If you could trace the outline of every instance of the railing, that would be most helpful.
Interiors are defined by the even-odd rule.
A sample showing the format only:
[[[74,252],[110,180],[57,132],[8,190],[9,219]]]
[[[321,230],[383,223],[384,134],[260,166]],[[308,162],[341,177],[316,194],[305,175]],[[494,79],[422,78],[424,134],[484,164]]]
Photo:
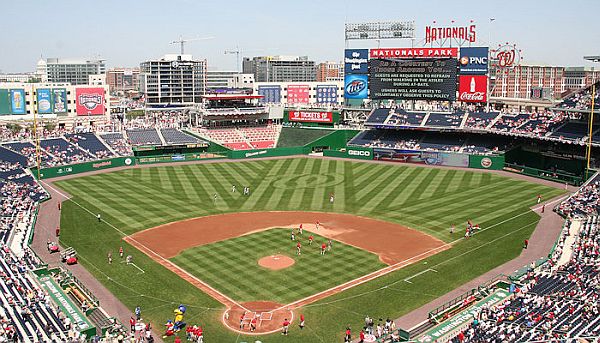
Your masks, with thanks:
[[[508,171],[519,173],[544,179],[548,180],[555,181],[565,182],[569,184],[578,186],[584,181],[582,177],[571,174],[567,174],[559,172],[556,172],[529,167],[516,164],[506,163],[504,169]]]

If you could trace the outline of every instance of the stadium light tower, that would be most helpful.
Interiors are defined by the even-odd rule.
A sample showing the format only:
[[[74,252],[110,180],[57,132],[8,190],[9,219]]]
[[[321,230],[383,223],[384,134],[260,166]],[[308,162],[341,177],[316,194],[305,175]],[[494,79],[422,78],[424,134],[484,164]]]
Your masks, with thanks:
[[[179,40],[171,41],[170,44],[180,44],[180,54],[183,55],[184,53],[184,47],[185,43],[195,41],[206,40],[210,40],[215,38],[213,37],[201,37],[188,39],[184,39],[181,35],[179,38]]]

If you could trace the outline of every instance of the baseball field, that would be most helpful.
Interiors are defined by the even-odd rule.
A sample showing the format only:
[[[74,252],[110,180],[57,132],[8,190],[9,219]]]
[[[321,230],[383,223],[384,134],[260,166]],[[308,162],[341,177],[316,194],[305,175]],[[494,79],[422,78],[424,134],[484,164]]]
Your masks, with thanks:
[[[286,159],[139,168],[60,181],[54,184],[73,198],[63,204],[61,220],[61,244],[77,249],[81,262],[128,307],[142,306],[142,316],[151,320],[156,328],[172,317],[173,309],[180,303],[188,305],[185,322],[204,326],[205,340],[212,342],[241,342],[255,339],[226,328],[222,323],[227,301],[240,305],[251,300],[280,304],[299,303],[293,310],[294,315],[305,314],[307,326],[303,331],[294,326],[285,342],[329,342],[341,340],[343,330],[349,324],[358,332],[365,314],[377,318],[395,318],[430,301],[518,255],[524,239],[528,238],[540,217],[530,210],[539,194],[548,199],[561,194],[563,190],[485,172],[306,158]],[[260,258],[278,255],[294,260],[294,265],[274,271],[257,264]],[[324,296],[302,301],[331,288],[379,271],[387,272]],[[290,230],[302,223],[306,230],[299,239],[302,243],[302,255],[296,255],[296,241],[290,240]],[[481,225],[482,230],[467,240],[461,239],[468,219]],[[121,245],[136,265],[120,263],[117,252]],[[330,239],[334,243],[326,255],[319,255],[319,245]],[[259,338],[264,342],[283,341],[277,333]],[[116,257],[115,263],[108,265],[106,256],[109,251]],[[315,237],[315,246],[307,246],[307,234]],[[355,220],[345,222],[343,215],[356,215]],[[202,222],[200,218],[218,218],[218,222]],[[250,187],[250,195],[241,194],[243,187]],[[456,224],[457,231],[451,235],[449,227]],[[358,225],[359,218],[373,221]],[[222,298],[215,296],[208,288],[215,290]],[[321,222],[321,229],[314,227],[317,220]],[[102,214],[101,223],[94,216]],[[245,217],[252,212],[258,217]]]

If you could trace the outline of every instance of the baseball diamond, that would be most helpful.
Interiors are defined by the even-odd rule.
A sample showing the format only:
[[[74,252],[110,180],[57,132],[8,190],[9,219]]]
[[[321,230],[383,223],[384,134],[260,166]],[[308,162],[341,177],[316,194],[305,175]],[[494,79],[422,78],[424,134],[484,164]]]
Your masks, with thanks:
[[[205,324],[204,328],[215,340],[227,341],[239,334],[250,334],[247,328],[240,330],[232,316],[260,301],[291,308],[296,320],[301,313],[312,321],[313,331],[302,331],[287,338],[291,341],[319,340],[331,341],[341,333],[320,330],[340,321],[356,324],[355,307],[372,314],[391,313],[398,316],[513,258],[521,249],[520,244],[535,228],[540,216],[529,210],[538,194],[549,199],[561,194],[563,190],[487,172],[310,158],[282,158],[233,163],[214,163],[129,169],[53,182],[71,199],[63,204],[61,242],[78,249],[82,263],[126,305],[133,306],[143,298],[147,308],[146,317],[158,324],[163,320],[170,303],[189,303],[188,315]],[[409,255],[401,256],[385,251],[398,235],[388,230],[387,235],[377,236],[377,220],[423,236],[406,247],[423,249],[412,254],[398,242],[391,245]],[[257,259],[272,254],[284,254],[295,259],[295,265],[279,271],[260,270]],[[121,245],[145,273],[136,275],[124,264],[106,265],[106,250],[116,251]],[[376,220],[373,225],[336,225],[335,213],[344,217],[346,213]],[[462,239],[462,228],[451,234],[448,228],[454,223],[459,229],[468,219],[480,225],[481,231],[468,240]],[[303,223],[302,256],[297,256],[289,232]],[[323,256],[314,253],[326,238],[333,238],[332,252]],[[206,225],[192,223],[221,216],[232,218],[231,226],[210,222]],[[145,235],[163,227],[164,232],[155,243],[145,240]],[[262,222],[269,214],[286,216],[286,211],[295,211],[293,216]],[[232,191],[232,185],[250,188],[250,195]],[[347,234],[354,230],[362,231],[363,239]],[[277,329],[264,321],[264,331],[273,332]],[[314,235],[314,246],[308,246],[306,235]],[[89,213],[102,213],[103,222],[99,222]],[[246,213],[263,216],[248,219]],[[335,201],[331,204],[329,194],[335,194]],[[317,218],[321,219],[320,228],[316,229]],[[279,310],[270,308],[276,318]],[[214,292],[204,290],[208,285]]]

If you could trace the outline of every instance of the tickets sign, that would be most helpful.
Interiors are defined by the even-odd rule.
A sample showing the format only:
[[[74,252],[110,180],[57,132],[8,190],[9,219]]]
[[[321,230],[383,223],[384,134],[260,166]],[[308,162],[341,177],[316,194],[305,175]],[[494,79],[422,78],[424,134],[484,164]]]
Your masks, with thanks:
[[[324,123],[333,123],[333,112],[324,112],[302,111],[289,111],[288,120],[294,122],[301,122]]]

